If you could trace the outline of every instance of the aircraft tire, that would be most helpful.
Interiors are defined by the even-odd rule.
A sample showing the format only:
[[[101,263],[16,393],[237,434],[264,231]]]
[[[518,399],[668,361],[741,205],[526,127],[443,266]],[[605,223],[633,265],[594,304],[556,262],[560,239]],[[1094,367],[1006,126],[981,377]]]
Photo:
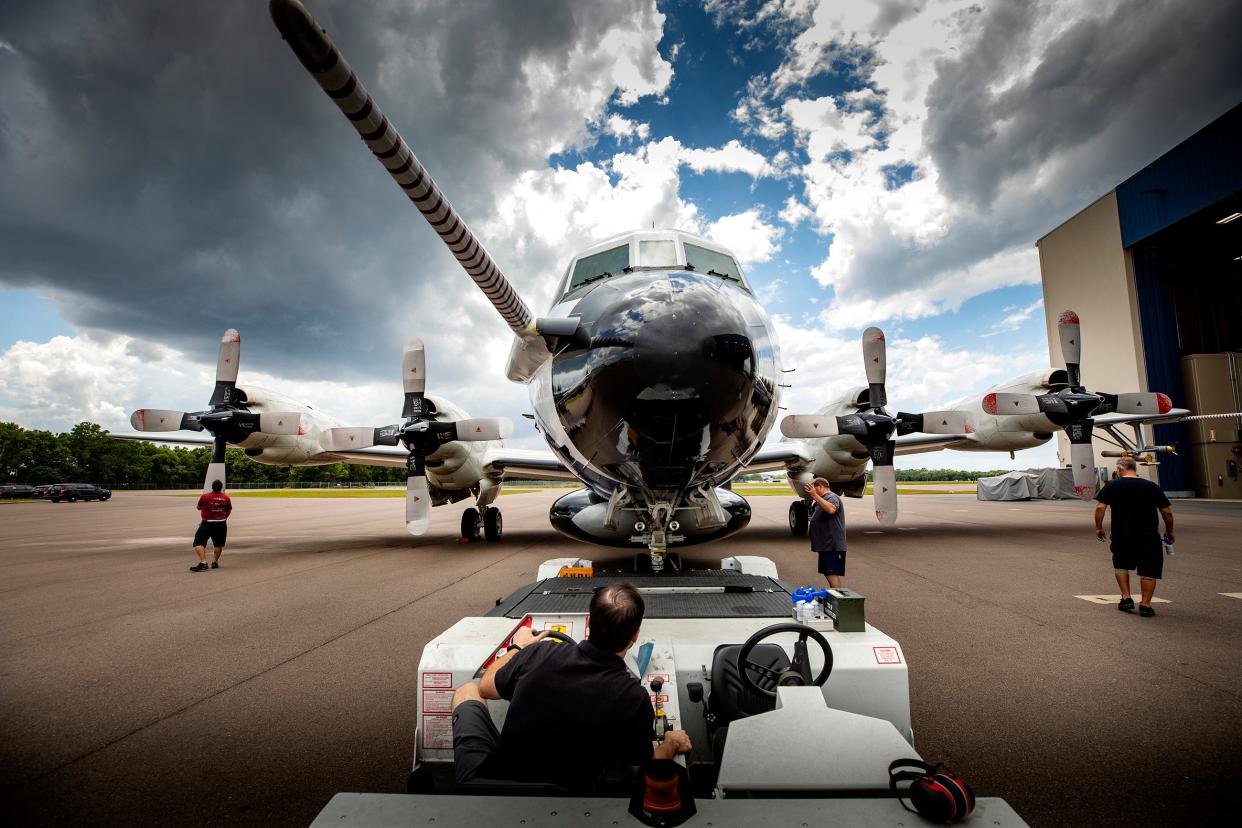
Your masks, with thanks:
[[[480,534],[480,517],[477,509],[472,507],[467,509],[462,513],[460,529],[462,539],[471,542],[479,540]]]
[[[499,541],[503,533],[503,521],[501,512],[496,506],[488,506],[484,512],[483,517],[483,523],[484,535],[487,541]]]
[[[803,537],[807,535],[809,519],[808,514],[808,510],[805,501],[800,499],[790,503],[789,514],[789,526],[791,533],[794,537]]]

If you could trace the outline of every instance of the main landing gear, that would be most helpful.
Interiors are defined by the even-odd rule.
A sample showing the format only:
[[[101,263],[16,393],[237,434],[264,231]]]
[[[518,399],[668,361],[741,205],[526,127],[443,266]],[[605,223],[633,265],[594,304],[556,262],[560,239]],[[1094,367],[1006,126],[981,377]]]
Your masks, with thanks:
[[[788,517],[791,534],[795,537],[804,537],[807,535],[809,522],[808,507],[804,500],[799,499],[791,503],[789,509]]]
[[[482,513],[474,507],[468,508],[462,513],[461,522],[461,538],[468,542],[474,542],[484,538],[488,541],[499,541],[503,533],[503,519],[500,509],[494,506],[488,506],[483,509]]]

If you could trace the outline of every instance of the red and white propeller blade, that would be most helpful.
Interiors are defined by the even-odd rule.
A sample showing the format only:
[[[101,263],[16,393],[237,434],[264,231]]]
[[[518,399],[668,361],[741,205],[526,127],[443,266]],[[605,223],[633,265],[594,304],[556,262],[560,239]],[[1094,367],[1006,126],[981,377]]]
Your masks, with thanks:
[[[1078,366],[1081,362],[1081,340],[1080,321],[1078,315],[1073,311],[1067,311],[1061,314],[1058,320],[1058,332],[1063,356],[1067,365]]]
[[[953,410],[945,411],[931,411],[922,413],[922,426],[920,432],[930,434],[961,434],[965,432],[967,423],[967,417],[964,411]]]
[[[207,469],[202,491],[204,492],[211,491],[213,481],[220,480],[224,488],[227,489],[226,474],[226,464],[222,462],[220,463],[210,463]]]
[[[216,377],[216,381],[236,382],[239,366],[241,337],[238,331],[234,329],[228,329],[222,337],[218,358]]]
[[[867,380],[869,385],[884,384],[886,377],[886,354],[885,335],[879,327],[869,327],[864,332],[862,338],[862,347]]]
[[[421,535],[426,533],[430,525],[430,517],[431,503],[426,476],[419,475],[407,477],[406,508],[406,529],[412,535]]]
[[[1122,393],[1116,395],[1115,412],[1125,414],[1164,414],[1173,408],[1172,403],[1169,397],[1163,393],[1156,392],[1152,393]]]
[[[873,498],[877,519],[881,525],[889,526],[896,523],[898,512],[895,470],[892,465],[875,465],[873,469]]]
[[[503,439],[511,434],[513,430],[513,422],[506,418],[475,418],[456,421],[456,439],[460,441],[483,441]]]
[[[172,410],[148,409],[135,410],[130,417],[131,426],[137,431],[144,432],[165,432],[181,430],[185,412]]]
[[[306,434],[309,426],[309,419],[300,413],[278,412],[271,413],[260,413],[259,418],[259,431],[265,434],[276,435],[288,435],[297,436]]]
[[[997,392],[993,392],[985,395],[982,400],[982,410],[986,413],[996,415],[1016,415],[1037,414],[1041,412],[1038,399],[1035,395]]]
[[[375,445],[374,438],[376,429],[369,427],[362,428],[348,427],[339,427],[325,430],[321,435],[320,444],[325,451],[334,452],[368,448]]]
[[[1090,442],[1084,443],[1070,443],[1070,456],[1076,496],[1084,500],[1090,500],[1094,498],[1097,490],[1097,477],[1096,473],[1093,448]]]
[[[791,438],[815,438],[835,435],[839,433],[837,417],[829,415],[788,415],[781,420],[780,427],[781,433],[785,436]]]
[[[426,379],[425,349],[422,340],[418,338],[410,338],[405,344],[402,365],[403,388],[406,393],[425,393]]]

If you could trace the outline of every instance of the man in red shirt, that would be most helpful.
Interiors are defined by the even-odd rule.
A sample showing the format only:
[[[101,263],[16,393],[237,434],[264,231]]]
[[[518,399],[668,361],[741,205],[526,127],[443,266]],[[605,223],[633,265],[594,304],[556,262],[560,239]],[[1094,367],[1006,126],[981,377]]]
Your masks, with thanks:
[[[222,492],[223,484],[219,479],[212,482],[212,491],[202,494],[197,504],[202,520],[193,540],[194,549],[198,556],[200,562],[189,570],[193,572],[203,572],[209,569],[206,559],[206,542],[210,538],[214,548],[214,559],[210,566],[211,569],[219,568],[219,561],[225,546],[227,531],[227,520],[232,508],[230,498]]]

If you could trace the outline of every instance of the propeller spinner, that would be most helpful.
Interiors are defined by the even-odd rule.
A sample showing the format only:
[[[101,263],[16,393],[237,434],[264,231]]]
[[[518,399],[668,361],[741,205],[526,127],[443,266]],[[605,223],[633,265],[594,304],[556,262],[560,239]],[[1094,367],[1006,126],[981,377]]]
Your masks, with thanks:
[[[245,397],[236,387],[239,365],[241,337],[236,329],[229,329],[223,334],[218,356],[215,385],[207,410],[196,412],[156,409],[138,409],[131,414],[130,423],[135,430],[141,432],[168,432],[181,430],[200,431],[207,430],[214,438],[211,460],[204,481],[203,491],[208,491],[213,480],[225,481],[225,453],[228,443],[240,443],[253,433],[277,435],[304,435],[308,425],[303,415],[295,412],[255,413],[247,409]]]
[[[1067,382],[1042,395],[995,392],[984,395],[981,406],[985,413],[996,415],[1026,415],[1043,414],[1049,421],[1065,430],[1070,442],[1070,457],[1076,494],[1080,499],[1091,500],[1096,493],[1096,477],[1092,438],[1095,416],[1108,413],[1137,414],[1163,414],[1173,409],[1169,396],[1159,392],[1111,394],[1088,391],[1081,383],[1081,334],[1079,317],[1074,311],[1065,311],[1059,317],[1058,330],[1062,351],[1066,364]]]
[[[406,527],[409,534],[422,535],[429,529],[431,501],[426,476],[425,458],[446,443],[457,441],[481,441],[502,439],[512,432],[512,422],[505,418],[480,418],[455,421],[439,421],[431,419],[425,395],[425,350],[421,340],[416,338],[406,342],[402,363],[404,398],[402,422],[378,428],[359,428],[349,427],[328,429],[322,436],[322,446],[327,451],[336,452],[367,448],[375,445],[394,446],[402,444],[408,449],[407,464]]]
[[[873,496],[877,518],[882,525],[892,525],[897,519],[897,502],[894,464],[895,436],[918,432],[937,434],[959,434],[965,429],[965,414],[959,411],[937,411],[914,414],[899,412],[895,417],[886,412],[886,345],[884,333],[878,327],[869,327],[863,333],[862,348],[869,391],[868,406],[857,413],[842,416],[822,415],[789,415],[782,420],[780,428],[785,437],[804,439],[848,434],[868,450],[873,467]]]

